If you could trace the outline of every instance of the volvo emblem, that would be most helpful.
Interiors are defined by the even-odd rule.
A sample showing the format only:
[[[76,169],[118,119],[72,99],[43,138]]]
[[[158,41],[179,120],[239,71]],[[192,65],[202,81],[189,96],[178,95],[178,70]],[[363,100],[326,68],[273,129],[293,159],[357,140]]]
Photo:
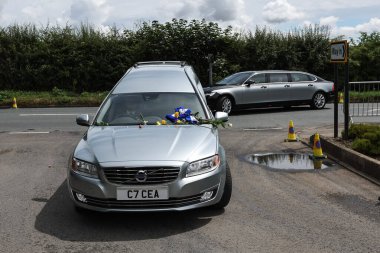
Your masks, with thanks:
[[[141,182],[145,182],[147,179],[147,171],[145,170],[140,170],[136,173],[135,177],[136,181]]]

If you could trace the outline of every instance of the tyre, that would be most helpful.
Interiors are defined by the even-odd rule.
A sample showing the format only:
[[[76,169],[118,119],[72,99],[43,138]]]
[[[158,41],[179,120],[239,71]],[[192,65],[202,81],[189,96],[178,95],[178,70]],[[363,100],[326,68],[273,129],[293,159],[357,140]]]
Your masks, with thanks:
[[[318,93],[315,93],[312,99],[311,103],[311,107],[314,109],[323,109],[325,107],[326,103],[326,97],[325,93],[321,92],[316,92]]]
[[[227,113],[231,113],[233,105],[233,103],[232,99],[226,96],[224,96],[218,99],[216,107],[217,111],[225,112]]]
[[[221,209],[225,207],[229,204],[232,192],[232,179],[230,169],[228,163],[226,163],[226,178],[222,197],[220,201],[214,205],[212,207],[216,209]]]

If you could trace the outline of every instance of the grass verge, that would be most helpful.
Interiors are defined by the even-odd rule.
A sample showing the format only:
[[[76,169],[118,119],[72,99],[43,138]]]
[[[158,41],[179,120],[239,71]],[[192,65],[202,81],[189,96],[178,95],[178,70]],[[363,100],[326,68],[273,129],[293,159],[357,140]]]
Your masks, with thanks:
[[[0,91],[0,107],[12,107],[13,98],[16,98],[17,102],[17,106],[23,108],[30,107],[34,107],[75,106],[99,106],[104,99],[108,93],[108,91],[104,92],[84,92],[79,94],[77,93],[66,91],[59,89],[55,88],[51,91],[38,92],[30,91],[20,91],[6,90]]]
[[[350,94],[350,101],[351,103],[356,102],[376,102],[380,101],[380,91],[373,91],[359,92],[351,91]]]

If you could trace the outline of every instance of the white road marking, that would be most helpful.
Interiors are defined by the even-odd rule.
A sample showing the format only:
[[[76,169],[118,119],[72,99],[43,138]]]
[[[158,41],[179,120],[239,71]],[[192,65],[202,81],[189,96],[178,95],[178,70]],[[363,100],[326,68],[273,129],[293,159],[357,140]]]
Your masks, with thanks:
[[[21,132],[23,131],[17,132],[18,131],[14,132],[9,132],[9,134],[48,134],[51,132]]]
[[[273,128],[247,128],[242,130],[247,131],[260,131],[275,130],[280,130],[284,129],[280,127],[275,127]]]
[[[81,114],[19,114],[19,116],[23,117],[28,116],[77,116]]]

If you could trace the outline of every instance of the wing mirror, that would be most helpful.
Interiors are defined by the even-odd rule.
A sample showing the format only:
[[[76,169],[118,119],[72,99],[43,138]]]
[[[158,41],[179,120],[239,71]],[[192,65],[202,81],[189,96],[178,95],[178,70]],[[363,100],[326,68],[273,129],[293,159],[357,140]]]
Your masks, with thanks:
[[[216,112],[215,114],[215,118],[216,120],[220,120],[224,122],[227,122],[229,119],[228,113],[224,112]]]
[[[78,125],[85,126],[90,126],[90,124],[89,115],[87,114],[82,114],[76,117],[76,122]]]
[[[253,84],[255,84],[255,81],[253,80],[248,80],[244,83],[245,85],[245,86],[249,87]]]

